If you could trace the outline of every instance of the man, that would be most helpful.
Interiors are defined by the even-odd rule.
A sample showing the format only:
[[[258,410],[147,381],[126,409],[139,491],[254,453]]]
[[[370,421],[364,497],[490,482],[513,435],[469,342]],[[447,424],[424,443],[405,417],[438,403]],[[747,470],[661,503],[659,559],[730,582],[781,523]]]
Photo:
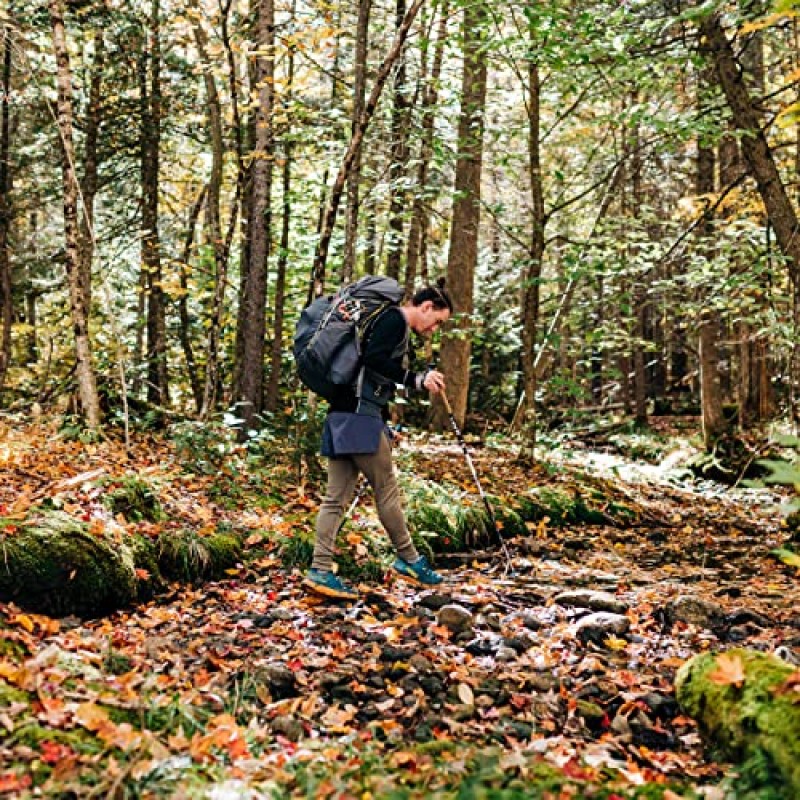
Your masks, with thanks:
[[[444,376],[437,370],[414,372],[406,367],[410,330],[423,337],[430,337],[453,313],[452,301],[444,288],[444,279],[437,284],[420,290],[404,305],[391,307],[381,312],[364,333],[362,368],[356,386],[341,386],[331,400],[323,434],[322,454],[329,457],[327,490],[317,517],[315,546],[311,568],[304,580],[305,586],[320,594],[335,598],[354,599],[358,592],[332,571],[335,540],[346,505],[352,495],[359,473],[363,473],[374,491],[379,517],[398,555],[392,569],[406,579],[425,586],[434,586],[442,582],[442,578],[417,551],[408,532],[393,464],[388,431],[383,418],[398,383],[411,390],[437,394],[445,389]]]

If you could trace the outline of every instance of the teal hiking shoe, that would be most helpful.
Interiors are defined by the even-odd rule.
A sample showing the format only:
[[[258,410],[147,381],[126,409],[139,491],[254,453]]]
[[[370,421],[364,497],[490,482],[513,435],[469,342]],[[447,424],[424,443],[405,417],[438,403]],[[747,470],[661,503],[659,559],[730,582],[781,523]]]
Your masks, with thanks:
[[[413,563],[409,563],[403,559],[398,557],[392,566],[393,570],[406,579],[423,586],[435,586],[443,583],[443,577],[431,567],[425,556],[420,556],[418,560]]]
[[[340,579],[337,575],[330,571],[315,569],[310,569],[303,581],[304,585],[317,593],[328,597],[344,599],[355,599],[359,596],[356,589]]]

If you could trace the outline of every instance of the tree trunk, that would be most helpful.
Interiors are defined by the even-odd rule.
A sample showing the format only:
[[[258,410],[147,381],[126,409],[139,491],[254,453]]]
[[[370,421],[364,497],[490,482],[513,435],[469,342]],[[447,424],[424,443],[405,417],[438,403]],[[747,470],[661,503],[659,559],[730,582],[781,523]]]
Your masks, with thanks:
[[[464,56],[462,78],[461,106],[458,130],[458,155],[456,164],[453,211],[447,268],[447,287],[457,311],[461,317],[458,331],[445,336],[441,351],[441,365],[447,375],[449,397],[456,421],[463,427],[468,401],[471,342],[471,317],[474,306],[473,290],[478,251],[485,100],[487,84],[487,56],[485,48],[485,32],[487,9],[483,2],[465,6],[463,21]],[[438,405],[435,420],[437,427],[444,427],[445,420],[443,408]]]
[[[256,84],[258,88],[258,107],[252,169],[252,205],[248,224],[249,240],[249,264],[247,270],[247,281],[240,311],[242,318],[242,362],[239,372],[241,383],[236,401],[240,404],[238,411],[245,422],[245,429],[254,427],[256,416],[263,410],[265,313],[266,309],[267,265],[270,250],[272,173],[274,140],[273,132],[274,74],[274,0],[259,0],[257,19],[257,45],[259,54],[256,60]]]
[[[95,431],[100,425],[100,409],[89,334],[89,308],[85,288],[89,281],[80,275],[78,204],[78,182],[75,170],[75,152],[73,134],[72,80],[64,22],[63,0],[49,0],[48,6],[50,14],[56,63],[58,126],[61,143],[63,187],[64,194],[63,205],[65,236],[65,263],[68,283],[71,317],[76,347],[76,360],[79,396],[83,413],[88,427]]]
[[[408,153],[407,133],[410,104],[406,95],[407,91],[406,82],[407,78],[405,48],[399,54],[394,80],[393,104],[391,122],[391,149],[389,169],[389,181],[390,191],[388,221],[386,275],[399,280],[400,276],[403,246],[404,215],[406,191],[403,185],[407,169]],[[396,0],[396,30],[400,30],[406,10],[406,0]]]
[[[11,177],[10,162],[10,98],[12,63],[12,39],[10,31],[6,31],[3,49],[2,74],[0,89],[0,319],[0,391],[4,385],[11,358],[11,329],[13,312],[11,266],[9,254],[9,234],[11,213],[10,202]]]
[[[428,177],[433,150],[435,113],[438,100],[438,88],[441,75],[449,12],[449,2],[445,1],[441,6],[432,66],[423,95],[421,112],[422,120],[422,130],[414,202],[412,208],[407,247],[405,284],[407,295],[412,295],[418,275],[423,283],[427,282],[427,263],[426,258],[429,217]]]
[[[81,183],[82,205],[83,212],[80,216],[80,244],[79,248],[82,277],[85,281],[84,292],[87,299],[87,306],[91,309],[91,273],[94,254],[94,212],[95,200],[98,190],[98,140],[102,118],[102,81],[105,64],[105,52],[103,34],[98,32],[95,38],[95,57],[90,77],[88,111],[85,125],[84,176]]]
[[[179,279],[181,291],[178,302],[179,320],[179,335],[186,362],[188,376],[196,411],[201,412],[203,400],[203,387],[200,381],[192,344],[190,318],[188,306],[188,267],[190,263],[196,227],[207,192],[206,186],[200,192],[192,207],[187,227],[182,258],[179,267]]]
[[[649,283],[650,275],[634,275],[632,293],[634,309],[634,344],[633,348],[634,404],[635,421],[639,425],[645,425],[647,421],[647,407],[646,403],[648,390],[645,363],[645,342],[648,309],[646,283]],[[637,219],[640,215],[640,211],[644,200],[642,186],[642,166],[639,127],[637,122],[631,131],[630,152],[631,178],[630,187],[632,203],[630,210],[632,218]],[[638,245],[634,245],[630,254],[635,258]],[[636,103],[639,99],[634,95],[631,102]]]
[[[522,380],[524,396],[523,408],[527,445],[532,455],[536,439],[536,395],[537,389],[536,360],[537,333],[539,325],[542,264],[545,247],[545,233],[547,218],[545,213],[543,179],[541,163],[540,119],[541,109],[541,87],[539,65],[534,56],[530,55],[528,61],[527,111],[528,131],[528,174],[531,196],[531,226],[529,247],[522,286],[521,322],[522,326]],[[537,29],[532,20],[529,24],[529,44],[532,55],[537,49]]]
[[[206,35],[200,24],[196,22],[194,30],[199,55],[204,66],[204,80],[206,89],[208,122],[212,149],[212,160],[206,199],[206,218],[207,238],[211,240],[214,259],[214,292],[209,316],[205,381],[200,416],[203,420],[213,411],[219,385],[219,344],[222,333],[221,329],[224,299],[228,280],[228,254],[222,230],[220,204],[223,175],[224,146],[222,116],[219,95],[206,50]]]
[[[706,50],[712,56],[719,81],[731,111],[735,127],[741,134],[741,149],[749,171],[756,183],[779,247],[786,260],[793,291],[793,321],[795,342],[800,331],[800,226],[785,185],[782,180],[762,126],[762,116],[751,98],[732,46],[723,29],[719,14],[713,13],[703,21],[700,29]],[[792,353],[792,361],[790,369],[794,420],[800,420],[800,351],[796,345]]]
[[[710,452],[718,441],[727,431],[727,425],[723,411],[720,371],[719,341],[721,333],[721,328],[717,311],[709,305],[711,298],[707,296],[701,298],[702,308],[699,327],[699,362],[702,426],[705,448]],[[698,142],[696,194],[701,197],[711,195],[715,189],[715,153],[711,147]],[[700,241],[699,248],[704,250],[709,258],[713,257],[713,228],[709,218],[699,230]],[[710,75],[705,71],[699,75],[700,87],[707,85]]]
[[[283,208],[280,243],[278,256],[274,308],[274,318],[269,377],[266,395],[266,409],[274,413],[278,407],[283,348],[283,329],[286,293],[286,277],[290,246],[291,220],[292,206],[291,202],[292,152],[292,131],[287,123],[283,141],[284,157],[282,168],[282,194]],[[290,47],[288,54],[287,75],[283,104],[287,109],[291,107],[293,100],[295,65],[295,49]],[[291,19],[295,20],[296,3],[292,2]]]
[[[354,157],[353,167],[347,180],[347,200],[343,262],[341,279],[343,284],[351,282],[356,270],[358,234],[358,222],[360,199],[361,150]],[[369,39],[369,23],[372,5],[372,0],[359,0],[354,62],[353,108],[352,113],[351,136],[354,134],[364,109],[366,86],[367,58]]]
[[[162,287],[163,277],[160,248],[158,209],[161,124],[161,91],[160,0],[152,0],[148,33],[140,68],[141,107],[142,111],[141,144],[142,224],[142,268],[146,293],[146,320],[147,341],[146,350],[148,385],[147,396],[149,402],[162,406],[169,406],[169,388],[167,356],[165,296]]]
[[[322,295],[324,287],[325,266],[341,197],[346,179],[360,150],[364,135],[376,108],[385,84],[394,65],[400,56],[412,24],[424,0],[415,0],[407,12],[392,44],[376,76],[375,82],[361,117],[351,139],[330,193],[323,217],[319,240],[316,250],[312,273],[312,293],[314,297]]]

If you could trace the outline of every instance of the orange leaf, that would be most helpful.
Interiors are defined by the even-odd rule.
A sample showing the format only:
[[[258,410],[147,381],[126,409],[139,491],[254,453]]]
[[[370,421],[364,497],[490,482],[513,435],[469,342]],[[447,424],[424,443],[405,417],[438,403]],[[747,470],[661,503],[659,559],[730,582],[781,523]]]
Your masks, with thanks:
[[[717,669],[708,675],[709,680],[718,685],[723,686],[733,685],[738,688],[744,683],[745,679],[744,668],[741,659],[738,655],[731,655],[724,653],[717,656],[716,661]]]

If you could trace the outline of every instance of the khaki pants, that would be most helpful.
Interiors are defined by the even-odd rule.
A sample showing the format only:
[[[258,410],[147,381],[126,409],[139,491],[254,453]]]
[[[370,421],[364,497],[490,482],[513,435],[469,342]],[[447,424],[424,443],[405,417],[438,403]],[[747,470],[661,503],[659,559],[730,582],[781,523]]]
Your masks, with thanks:
[[[311,568],[329,571],[332,567],[336,534],[346,507],[352,496],[360,472],[364,474],[373,490],[380,520],[387,532],[398,555],[408,562],[416,562],[418,555],[409,535],[401,503],[400,493],[392,463],[391,448],[387,437],[382,435],[378,451],[374,454],[349,456],[329,459],[327,491],[321,505],[317,520],[315,549]]]

